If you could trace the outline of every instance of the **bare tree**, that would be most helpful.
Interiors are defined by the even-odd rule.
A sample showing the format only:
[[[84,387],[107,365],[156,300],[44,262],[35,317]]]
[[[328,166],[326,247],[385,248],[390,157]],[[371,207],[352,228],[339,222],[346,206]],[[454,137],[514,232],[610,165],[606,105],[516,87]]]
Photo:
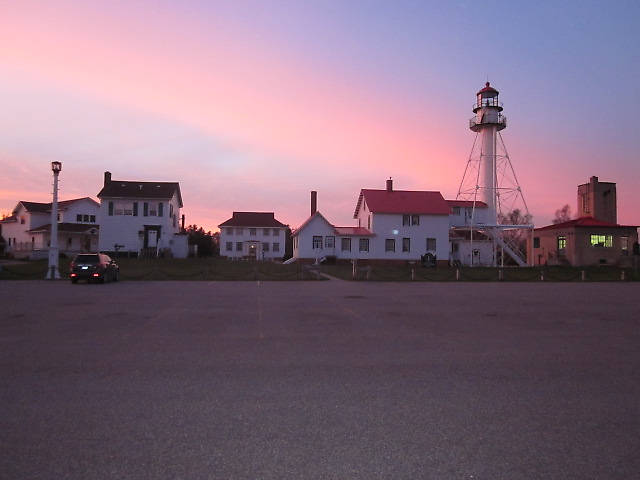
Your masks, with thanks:
[[[569,205],[570,204],[565,204],[562,208],[555,211],[555,217],[552,221],[553,224],[556,224],[565,222],[571,220],[571,209]]]

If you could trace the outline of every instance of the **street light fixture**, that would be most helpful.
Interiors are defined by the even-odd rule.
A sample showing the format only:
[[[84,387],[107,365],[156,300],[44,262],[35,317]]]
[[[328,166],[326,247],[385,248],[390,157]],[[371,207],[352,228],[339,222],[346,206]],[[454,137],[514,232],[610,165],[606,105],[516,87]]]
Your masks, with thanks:
[[[58,266],[59,255],[58,250],[58,178],[59,174],[62,169],[62,162],[55,161],[50,163],[54,178],[53,191],[53,197],[51,213],[50,245],[49,252],[49,261],[46,279],[54,280],[55,279],[60,279],[60,276]]]

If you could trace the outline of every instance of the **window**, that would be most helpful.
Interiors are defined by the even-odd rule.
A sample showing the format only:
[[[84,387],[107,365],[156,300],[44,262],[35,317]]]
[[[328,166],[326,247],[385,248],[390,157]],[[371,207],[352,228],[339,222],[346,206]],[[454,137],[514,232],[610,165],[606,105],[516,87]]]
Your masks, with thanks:
[[[133,204],[128,202],[116,202],[115,205],[115,212],[114,210],[115,215],[120,216],[118,215],[132,216],[133,214]]]
[[[143,202],[143,216],[148,216],[149,214],[149,206],[148,202]]]
[[[76,217],[76,221],[78,222],[82,222],[82,216],[81,214],[77,214]]]
[[[236,250],[240,252],[244,251],[243,250],[243,242],[236,242]]]
[[[263,231],[263,236],[269,236],[271,231],[270,230],[269,228],[264,228]]]
[[[109,201],[108,204],[108,214],[109,216],[113,216],[114,212],[114,205],[112,201]]]
[[[249,231],[250,235],[252,236],[256,236],[256,228],[250,228]]]
[[[367,226],[368,230],[371,230],[371,215],[368,215],[368,219]]]
[[[458,206],[454,206],[453,208],[452,206],[452,211],[453,215],[460,215],[460,207]]]
[[[369,250],[369,239],[367,238],[363,238],[359,239],[359,251],[362,252],[368,252]]]
[[[402,251],[405,252],[410,252],[410,238],[403,238],[402,241]]]
[[[342,238],[341,241],[341,250],[344,251],[351,251],[351,238]]]
[[[402,225],[404,226],[408,226],[410,225],[411,217],[410,215],[403,215],[402,220]]]
[[[133,216],[138,216],[138,202],[134,202],[133,205]]]
[[[163,213],[164,208],[164,204],[161,202],[159,203],[158,204],[158,212],[157,216],[162,217],[164,212]]]
[[[276,242],[272,244],[272,251],[275,252],[279,252],[280,250],[280,244]]]
[[[385,251],[388,252],[395,252],[395,239],[386,239],[385,242]]]
[[[567,241],[565,236],[558,236],[557,239],[557,248],[559,253],[564,253],[565,248],[566,250]]]
[[[20,217],[20,224],[25,224],[25,219],[24,217]]]
[[[242,235],[243,233],[243,228],[236,228],[235,230],[237,235]]]
[[[68,247],[69,249],[72,245],[72,238],[70,237],[68,237],[67,242]]]
[[[226,232],[229,235],[233,235],[234,233],[234,229],[232,228],[228,228],[227,227]]]
[[[268,252],[269,250],[269,243],[267,242],[263,242],[265,243],[262,243],[263,248],[263,252]]]
[[[95,223],[96,221],[96,216],[94,215],[90,215],[90,223]]]
[[[315,249],[322,249],[322,244],[323,244],[322,240],[322,236],[313,236],[312,243],[313,243],[312,248]]]
[[[533,248],[540,248],[540,237],[534,237],[533,240]]]
[[[606,235],[592,234],[590,240],[591,246],[597,247],[601,247],[610,248],[613,246],[613,242],[612,235]]]
[[[228,251],[232,251],[233,247],[233,242],[226,242],[226,250]]]
[[[279,236],[280,230],[276,228],[273,228],[272,231],[272,235],[275,236]]]
[[[412,215],[412,225],[418,225],[420,224],[419,221],[420,218],[419,215]]]
[[[622,254],[625,255],[629,255],[629,237],[625,236],[621,236],[620,239]]]
[[[326,236],[325,239],[325,247],[328,248],[334,248],[335,246],[335,237],[333,236]]]
[[[436,251],[436,244],[437,246],[436,238],[427,238],[426,241],[426,250],[429,251]]]

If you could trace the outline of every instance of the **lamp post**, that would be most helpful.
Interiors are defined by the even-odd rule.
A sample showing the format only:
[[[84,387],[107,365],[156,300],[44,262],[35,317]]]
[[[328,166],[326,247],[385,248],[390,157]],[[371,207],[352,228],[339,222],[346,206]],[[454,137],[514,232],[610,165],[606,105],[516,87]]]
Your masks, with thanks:
[[[54,178],[53,189],[53,197],[51,213],[51,222],[49,256],[48,268],[46,278],[50,280],[60,279],[59,269],[58,268],[59,253],[58,244],[58,177],[62,167],[62,162],[55,161],[50,163]]]

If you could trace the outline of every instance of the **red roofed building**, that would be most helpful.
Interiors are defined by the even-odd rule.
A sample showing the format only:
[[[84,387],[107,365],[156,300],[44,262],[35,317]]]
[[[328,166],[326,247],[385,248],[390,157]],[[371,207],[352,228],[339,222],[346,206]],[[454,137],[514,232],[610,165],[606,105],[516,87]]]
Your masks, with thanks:
[[[386,190],[361,189],[353,216],[358,225],[351,227],[338,227],[329,222],[316,208],[315,192],[312,192],[311,215],[293,234],[294,257],[301,260],[312,260],[317,261],[325,257],[334,257],[338,259],[351,259],[383,261],[416,261],[428,253],[441,263],[447,264],[449,260],[449,225],[450,207],[439,191],[414,191],[394,190],[392,180],[387,180]]]
[[[220,231],[220,255],[235,259],[245,258],[255,260],[268,260],[281,259],[285,252],[286,230],[288,226],[277,220],[272,212],[233,212],[232,217],[219,225]]]
[[[570,265],[575,266],[608,265],[631,266],[632,262],[633,246],[638,240],[637,226],[621,225],[611,221],[617,218],[616,208],[615,183],[599,183],[597,177],[591,177],[590,184],[578,185],[578,212],[584,213],[590,209],[596,214],[606,218],[598,218],[593,215],[584,215],[575,219],[535,229],[529,247],[534,265]]]

